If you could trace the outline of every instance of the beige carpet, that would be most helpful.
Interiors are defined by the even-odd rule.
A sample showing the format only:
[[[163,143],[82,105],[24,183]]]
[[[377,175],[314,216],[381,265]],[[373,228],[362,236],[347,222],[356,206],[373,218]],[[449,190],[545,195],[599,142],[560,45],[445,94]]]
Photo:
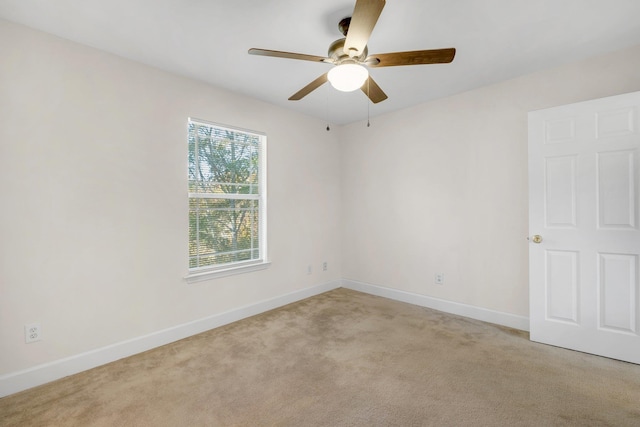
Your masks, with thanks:
[[[528,342],[527,333],[343,289],[337,290],[294,304],[0,400],[0,426],[470,426],[544,426],[565,425],[588,426],[640,426],[640,366]]]

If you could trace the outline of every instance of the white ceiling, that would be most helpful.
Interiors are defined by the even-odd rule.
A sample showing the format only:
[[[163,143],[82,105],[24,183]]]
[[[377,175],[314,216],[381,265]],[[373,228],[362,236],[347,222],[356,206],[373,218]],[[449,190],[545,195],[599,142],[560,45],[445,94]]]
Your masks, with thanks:
[[[287,101],[288,97],[329,69],[329,64],[247,55],[247,49],[254,47],[324,56],[331,42],[342,37],[337,28],[340,19],[351,14],[356,0],[0,0],[0,17],[131,59],[284,107],[338,124],[366,119],[368,100],[362,92],[341,93],[326,84],[300,101]],[[369,52],[374,53],[455,47],[458,52],[453,63],[371,69],[371,75],[388,95],[388,99],[369,108],[373,116],[522,75],[541,69],[640,44],[640,0],[388,0],[369,42]]]

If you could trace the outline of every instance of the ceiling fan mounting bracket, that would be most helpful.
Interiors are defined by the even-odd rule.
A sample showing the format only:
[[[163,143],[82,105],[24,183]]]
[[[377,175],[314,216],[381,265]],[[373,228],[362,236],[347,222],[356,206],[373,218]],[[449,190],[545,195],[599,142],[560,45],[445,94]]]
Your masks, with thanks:
[[[351,21],[351,17],[345,17],[339,22],[338,27],[341,33],[342,33],[346,38],[349,27]]]

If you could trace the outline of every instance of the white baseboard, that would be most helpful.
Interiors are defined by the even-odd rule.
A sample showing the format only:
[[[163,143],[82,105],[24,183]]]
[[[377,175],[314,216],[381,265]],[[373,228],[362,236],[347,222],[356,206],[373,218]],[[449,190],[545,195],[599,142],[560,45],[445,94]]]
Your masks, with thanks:
[[[0,376],[0,398],[102,365],[167,344],[252,316],[298,301],[341,287],[341,282],[337,280],[331,282],[297,291],[281,296],[177,326],[94,350],[44,364],[20,371]]]
[[[522,316],[501,312],[474,306],[407,292],[351,280],[342,279],[342,287],[374,295],[433,309],[474,319],[505,326],[525,331],[529,331],[529,318]]]

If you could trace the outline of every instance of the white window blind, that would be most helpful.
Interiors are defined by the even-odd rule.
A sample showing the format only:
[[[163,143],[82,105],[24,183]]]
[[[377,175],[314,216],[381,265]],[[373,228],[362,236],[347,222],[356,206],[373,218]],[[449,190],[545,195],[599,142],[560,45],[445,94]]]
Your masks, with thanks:
[[[189,196],[189,273],[232,268],[266,262],[266,216],[265,163],[266,135],[257,132],[242,130],[197,120],[189,119],[188,126]]]

